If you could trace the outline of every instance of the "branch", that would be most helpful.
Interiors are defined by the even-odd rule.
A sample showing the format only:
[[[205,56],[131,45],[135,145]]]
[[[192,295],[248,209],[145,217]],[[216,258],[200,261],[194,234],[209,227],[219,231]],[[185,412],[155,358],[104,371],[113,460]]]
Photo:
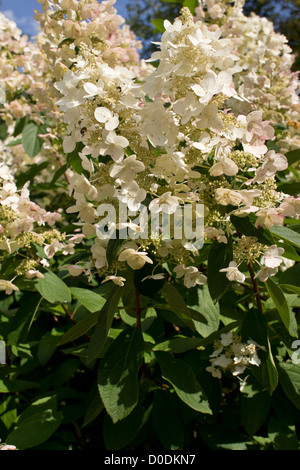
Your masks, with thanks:
[[[250,274],[253,288],[254,296],[255,296],[258,309],[259,310],[262,312],[262,306],[260,294],[258,284],[255,278],[252,261],[249,261],[248,265],[248,269]]]

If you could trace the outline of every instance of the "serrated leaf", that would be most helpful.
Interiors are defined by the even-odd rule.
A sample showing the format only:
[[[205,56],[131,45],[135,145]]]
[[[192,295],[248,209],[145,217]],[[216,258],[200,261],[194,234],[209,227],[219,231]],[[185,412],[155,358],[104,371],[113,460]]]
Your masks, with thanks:
[[[121,421],[114,423],[108,414],[105,415],[103,425],[103,437],[105,444],[106,450],[119,450],[123,448],[129,444],[134,438],[138,432],[142,424],[144,415],[144,408],[138,404],[131,413],[125,418]]]
[[[291,402],[300,410],[300,369],[299,364],[294,364],[291,362],[279,362],[278,367],[279,377],[280,383],[286,395]]]
[[[41,126],[37,126],[34,122],[30,122],[25,125],[22,132],[22,144],[25,151],[32,158],[36,156],[41,150],[43,145],[43,141],[38,135],[42,133],[43,128],[42,130]]]
[[[271,396],[265,391],[259,391],[252,396],[248,396],[243,393],[241,399],[241,421],[243,426],[249,435],[252,436],[260,429],[266,419],[267,418],[271,402]]]
[[[36,287],[39,292],[48,302],[53,303],[67,303],[71,302],[71,293],[69,289],[65,283],[56,275],[53,272],[49,271],[44,274],[44,278],[37,280]]]
[[[273,301],[278,312],[280,316],[290,335],[297,338],[297,323],[293,312],[291,308],[289,308],[288,304],[285,298],[284,294],[278,285],[276,284],[269,278],[265,284],[268,292]]]
[[[207,280],[209,291],[214,302],[220,299],[230,285],[230,281],[226,278],[226,273],[220,271],[220,269],[227,268],[232,260],[233,259],[232,246],[232,241],[233,240],[229,239],[227,244],[215,242],[213,243],[209,252],[208,261]]]
[[[184,431],[182,419],[179,406],[178,406],[176,398],[168,391],[157,390],[154,395],[152,414],[152,423],[157,436],[164,447],[169,450],[177,450],[183,448],[184,440]]]
[[[101,361],[98,376],[98,387],[100,395],[106,410],[114,423],[123,419],[130,414],[137,404],[139,396],[139,386],[137,376],[142,363],[144,352],[144,343],[141,331],[137,328],[129,328],[120,333],[119,335],[109,348]]]
[[[37,446],[48,440],[51,436],[59,427],[62,419],[62,414],[63,413],[49,409],[36,413],[27,419],[22,421],[15,430],[10,433],[6,440],[14,444],[19,450],[23,450]]]
[[[47,363],[55,352],[56,349],[58,345],[63,334],[63,332],[58,330],[54,328],[50,331],[47,332],[41,339],[38,346],[38,351],[37,356],[40,364],[43,366]]]
[[[28,381],[22,380],[4,379],[0,379],[0,393],[14,393],[30,389],[37,388],[39,387],[39,384],[35,382]]]
[[[96,313],[88,315],[84,318],[74,325],[64,334],[59,343],[59,345],[63,345],[69,342],[75,341],[77,339],[85,334],[92,328],[97,324],[99,317],[99,312],[96,312]]]
[[[214,303],[212,299],[207,285],[203,285],[202,287],[198,287],[194,289],[189,292],[187,302],[188,306],[202,314],[204,318],[205,322],[198,321],[194,319],[194,322],[196,330],[201,336],[205,337],[209,336],[213,332],[218,330],[220,319],[220,311],[218,303]]]
[[[269,423],[268,430],[268,434],[269,438],[273,441],[275,450],[299,450],[299,443],[297,435],[295,430],[295,426],[288,426],[287,424],[276,419],[272,416]]]
[[[179,319],[185,324],[193,331],[195,330],[195,326],[193,320],[193,316],[190,310],[186,304],[184,300],[178,291],[175,286],[167,282],[166,281],[161,290],[162,295],[166,300],[168,304]]]
[[[294,149],[296,150],[292,150],[286,153],[285,156],[287,158],[289,166],[295,163],[299,160],[300,160],[300,149]]]
[[[99,395],[99,393],[97,389],[96,390],[92,390],[93,395],[92,396],[90,392],[88,398],[88,406],[86,411],[85,414],[83,426],[86,426],[96,419],[104,409],[104,406]]]
[[[109,330],[111,327],[115,313],[117,309],[122,293],[122,287],[118,286],[114,286],[107,299],[99,314],[97,324],[95,330],[93,334],[92,339],[87,352],[87,362],[90,362],[98,357],[101,352],[106,341]]]
[[[259,242],[263,244],[270,245],[273,243],[272,237],[269,231],[262,228],[257,229],[254,224],[250,221],[248,217],[239,217],[232,215],[230,219],[235,228],[242,234],[247,236],[256,237]]]
[[[300,234],[296,232],[295,231],[283,226],[273,226],[270,230],[270,232],[278,238],[286,241],[299,248],[300,248]]]
[[[73,296],[74,297],[88,310],[92,313],[96,312],[101,310],[104,305],[106,301],[103,297],[89,289],[80,288],[76,287],[71,287],[70,290]]]
[[[168,352],[156,351],[155,354],[161,369],[163,378],[172,384],[176,393],[183,402],[193,409],[202,413],[212,414],[207,398],[192,369],[185,361],[173,358]]]

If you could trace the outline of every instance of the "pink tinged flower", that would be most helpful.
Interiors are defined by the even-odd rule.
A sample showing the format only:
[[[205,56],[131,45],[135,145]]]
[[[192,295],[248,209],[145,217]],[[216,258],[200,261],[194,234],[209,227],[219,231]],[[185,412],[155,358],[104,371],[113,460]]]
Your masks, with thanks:
[[[25,274],[25,276],[27,279],[40,278],[44,278],[44,276],[41,272],[37,270],[31,269],[32,270],[28,270]]]
[[[262,257],[261,259],[261,263],[265,265],[266,267],[271,268],[276,268],[282,263],[282,259],[281,257],[285,250],[281,247],[277,247],[277,245],[271,245]]]
[[[17,449],[16,446],[12,445],[4,444],[0,444],[0,450],[15,450]]]
[[[280,154],[276,154],[274,150],[271,150],[265,155],[262,166],[257,169],[256,174],[254,181],[259,183],[263,182],[266,178],[270,178],[278,171],[282,171],[288,168],[288,164],[287,160],[284,155]]]
[[[268,229],[272,228],[275,225],[283,225],[284,220],[283,216],[278,213],[276,209],[272,208],[268,209],[263,209],[257,212],[256,215],[258,216],[255,225],[256,229],[262,227]]]
[[[4,280],[0,280],[0,291],[5,291],[5,294],[9,295],[14,291],[19,291],[19,288],[12,283],[11,281]]]
[[[116,276],[110,275],[112,276],[108,276],[100,283],[102,284],[111,281],[116,285],[121,286],[121,287],[124,286],[124,281],[125,283],[126,279],[120,276]]]
[[[58,251],[62,249],[63,246],[64,245],[57,240],[55,240],[50,244],[46,245],[44,248],[44,252],[45,254],[48,258],[52,258],[55,254]]]
[[[278,270],[278,268],[270,268],[265,266],[261,268],[255,276],[255,278],[257,278],[262,282],[266,282],[268,278],[273,276],[277,274]]]
[[[300,215],[300,197],[295,198],[293,197],[287,197],[280,205],[278,209],[278,212],[285,217],[291,217],[295,218]]]
[[[225,233],[222,229],[218,229],[214,227],[205,227],[204,230],[205,235],[209,237],[210,238],[217,240],[219,243],[223,243],[227,244],[227,236],[226,238]]]
[[[64,269],[66,268],[71,276],[76,277],[80,275],[85,271],[83,267],[76,265],[65,265],[67,266],[63,266],[63,270]]]
[[[231,261],[229,264],[229,267],[218,270],[221,272],[225,272],[226,273],[226,277],[231,281],[236,281],[242,283],[245,281],[245,276],[244,274],[240,272],[235,261]]]

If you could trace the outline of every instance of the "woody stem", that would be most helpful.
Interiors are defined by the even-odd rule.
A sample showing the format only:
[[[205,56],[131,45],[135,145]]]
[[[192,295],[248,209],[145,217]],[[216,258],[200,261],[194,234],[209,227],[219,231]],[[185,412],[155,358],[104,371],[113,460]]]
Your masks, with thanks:
[[[252,283],[254,295],[255,296],[258,309],[259,310],[262,312],[262,306],[260,294],[258,284],[255,278],[253,266],[252,261],[249,261],[248,266],[248,268],[250,275]]]

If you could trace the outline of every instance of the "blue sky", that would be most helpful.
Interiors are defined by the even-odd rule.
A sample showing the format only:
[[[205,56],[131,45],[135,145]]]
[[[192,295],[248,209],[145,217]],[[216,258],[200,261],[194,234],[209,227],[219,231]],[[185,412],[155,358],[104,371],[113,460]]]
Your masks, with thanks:
[[[40,10],[40,4],[35,0],[2,0],[0,11],[4,13],[8,17],[16,22],[18,26],[24,33],[34,35],[36,32],[36,23],[33,19],[33,10],[35,9]],[[117,0],[115,6],[121,16],[125,17],[126,13],[126,6],[127,0]]]

